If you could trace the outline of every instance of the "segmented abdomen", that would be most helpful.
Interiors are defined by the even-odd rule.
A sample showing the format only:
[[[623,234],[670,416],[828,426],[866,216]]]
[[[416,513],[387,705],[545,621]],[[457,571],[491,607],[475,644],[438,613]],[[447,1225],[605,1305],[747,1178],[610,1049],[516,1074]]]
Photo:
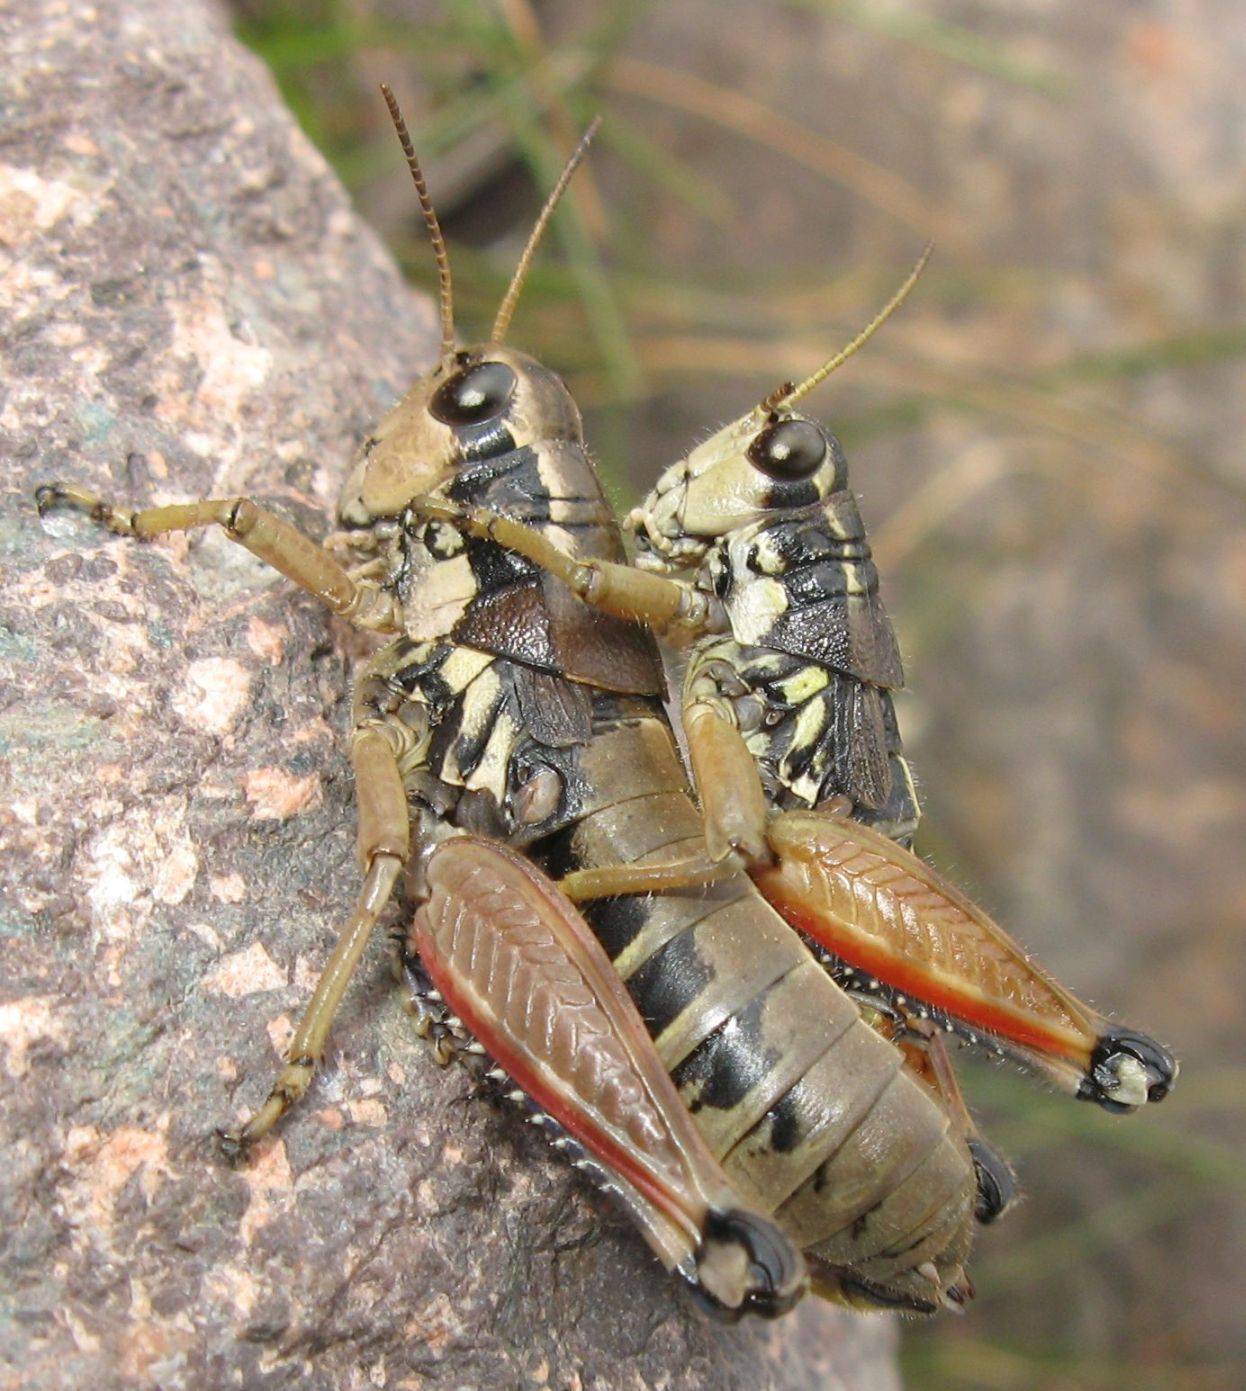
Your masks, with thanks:
[[[745,1202],[773,1212],[815,1262],[851,1269],[855,1279],[907,1286],[907,1272],[932,1259],[945,1285],[967,1255],[975,1180],[966,1146],[949,1131],[948,1116],[903,1066],[901,1054],[863,1021],[856,1005],[836,987],[797,936],[742,877],[732,875],[702,890],[600,899],[582,908],[635,1001],[689,1110]],[[582,754],[587,785],[596,790],[577,822],[529,851],[555,875],[574,869],[691,856],[702,847],[700,815],[684,791],[683,774],[666,727],[657,720],[631,720],[597,732]],[[933,1297],[928,1277],[912,1276],[915,1297]]]

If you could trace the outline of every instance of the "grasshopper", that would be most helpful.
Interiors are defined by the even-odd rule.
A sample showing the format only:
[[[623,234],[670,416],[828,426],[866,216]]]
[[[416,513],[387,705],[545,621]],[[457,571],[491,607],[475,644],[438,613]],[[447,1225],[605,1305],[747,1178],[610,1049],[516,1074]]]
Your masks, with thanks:
[[[410,168],[438,266],[442,342],[438,359],[366,440],[338,502],[339,531],[319,545],[247,497],[132,510],[58,483],[38,489],[38,507],[76,506],[116,533],[141,539],[213,524],[353,624],[388,639],[355,681],[350,748],[358,789],[361,892],[323,971],[266,1102],[223,1142],[237,1156],[305,1094],[361,952],[397,889],[410,919],[399,954],[417,1025],[442,1063],[458,1058],[530,1110],[555,1143],[620,1201],[657,1256],[707,1307],[730,1316],[783,1313],[809,1288],[846,1304],[927,1312],[964,1305],[977,1190],[973,1158],[954,1113],[829,976],[797,934],[733,865],[688,882],[680,867],[704,856],[704,829],[664,711],[664,674],[649,632],[630,618],[597,614],[539,565],[458,524],[459,513],[504,511],[576,563],[624,568],[622,540],[584,449],[579,412],[561,380],[504,341],[530,259],[588,140],[573,154],[537,222],[485,343],[456,348],[449,255],[393,94],[383,89]]]
[[[1067,1093],[1120,1113],[1163,1099],[1178,1074],[1172,1055],[1147,1035],[1109,1022],[1062,987],[981,910],[908,849],[920,814],[890,695],[904,683],[901,664],[842,449],[830,430],[795,409],[797,403],[866,342],[909,293],[931,252],[928,247],[907,280],[864,331],[801,384],[787,383],[666,470],[628,523],[638,540],[637,567],[581,560],[560,552],[517,520],[478,509],[459,522],[542,565],[603,613],[640,620],[690,651],[683,690],[683,724],[705,822],[705,860],[684,865],[687,876],[712,875],[716,866],[742,863],[770,902],[810,941],[839,982],[859,996],[878,1024],[912,1049],[915,1067],[938,1076],[968,1126],[939,1036],[943,1032],[1017,1061]],[[982,1159],[984,1186],[1002,1185],[997,1206],[1007,1202],[1007,1171],[966,1128]]]

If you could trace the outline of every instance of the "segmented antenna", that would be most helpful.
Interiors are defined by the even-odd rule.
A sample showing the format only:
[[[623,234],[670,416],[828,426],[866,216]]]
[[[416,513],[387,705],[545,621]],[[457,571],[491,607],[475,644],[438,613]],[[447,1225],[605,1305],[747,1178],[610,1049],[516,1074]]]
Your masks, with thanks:
[[[843,349],[830,359],[812,375],[799,385],[785,383],[763,400],[760,409],[768,413],[781,407],[788,407],[811,391],[860,349],[903,303],[921,275],[933,251],[934,242],[928,242],[909,275],[888,303],[862,331]]]
[[[382,82],[380,89],[388,107],[414,182],[421,210],[429,232],[438,271],[440,316],[442,333],[441,356],[443,362],[453,354],[455,339],[452,288],[449,260],[445,240],[399,106],[388,84]]]
[[[536,221],[496,316],[490,337],[492,343],[501,343],[508,328],[533,257],[554,211],[600,124],[601,118],[595,117],[570,157]]]

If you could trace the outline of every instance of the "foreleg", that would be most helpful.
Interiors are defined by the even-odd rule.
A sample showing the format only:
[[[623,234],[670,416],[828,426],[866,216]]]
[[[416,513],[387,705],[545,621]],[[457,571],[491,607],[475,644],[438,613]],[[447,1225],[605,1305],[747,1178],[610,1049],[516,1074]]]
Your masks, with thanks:
[[[717,695],[700,691],[695,678],[690,684],[683,712],[684,732],[704,822],[705,850],[699,857],[666,863],[613,866],[577,871],[562,881],[563,890],[576,901],[619,894],[677,891],[692,888],[743,868],[751,872],[774,861],[766,836],[767,805],[756,762],[748,750],[725,701]]]
[[[392,628],[392,604],[374,585],[359,585],[328,551],[285,521],[245,497],[213,499],[134,510],[118,506],[74,487],[57,483],[41,485],[35,494],[40,516],[61,505],[88,513],[93,521],[116,534],[141,539],[213,525],[220,526],[227,536],[299,586],[319,598],[334,612],[370,629]]]
[[[478,539],[487,540],[521,555],[567,585],[583,602],[613,616],[645,624],[674,641],[687,641],[708,632],[720,631],[726,624],[711,598],[686,581],[651,574],[620,563],[573,556],[535,528],[481,507],[462,508],[451,502],[431,497],[416,497],[409,506],[420,516],[447,522]]]

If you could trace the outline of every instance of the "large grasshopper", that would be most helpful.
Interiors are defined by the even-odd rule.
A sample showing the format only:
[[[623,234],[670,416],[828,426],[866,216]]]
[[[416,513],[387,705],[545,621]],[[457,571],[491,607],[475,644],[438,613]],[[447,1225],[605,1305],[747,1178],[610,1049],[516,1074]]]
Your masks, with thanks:
[[[718,869],[710,881],[669,882],[668,865],[704,856],[703,824],[663,711],[663,673],[649,634],[635,623],[594,613],[537,565],[457,526],[458,511],[504,511],[577,563],[622,565],[621,539],[584,451],[578,410],[556,376],[503,342],[531,254],[585,146],[571,160],[538,221],[486,343],[455,349],[449,258],[394,98],[386,91],[437,255],[442,329],[440,358],[368,438],[340,497],[338,533],[320,546],[250,499],[232,497],[131,511],[58,483],[39,489],[39,506],[74,505],[114,532],[141,539],[213,524],[355,625],[390,639],[355,682],[350,752],[358,787],[362,886],[354,912],[325,967],[266,1103],[224,1141],[235,1154],[264,1133],[305,1093],[356,963],[397,885],[416,905],[401,959],[420,1027],[442,1060],[492,1058],[486,1076],[540,1113],[553,1138],[619,1198],[659,1258],[715,1310],[781,1314],[808,1288],[845,1303],[926,1312],[962,1305],[970,1290],[964,1271],[977,1203],[974,1164],[959,1121],[940,1094],[864,1017],[740,870]],[[449,523],[418,511],[421,499],[452,514]]]
[[[905,1045],[916,1069],[932,1074],[963,1118],[982,1169],[984,1217],[1008,1201],[1008,1172],[975,1137],[959,1099],[939,1034],[946,1032],[1025,1066],[1078,1098],[1121,1113],[1164,1098],[1178,1072],[1171,1055],[1147,1035],[1109,1022],[1063,988],[982,911],[907,848],[920,815],[891,700],[904,679],[895,638],[878,593],[878,579],[840,444],[824,426],[794,409],[798,402],[866,341],[905,298],[929,256],[929,247],[903,286],[863,333],[800,385],[787,383],[666,470],[628,522],[639,538],[637,568],[571,557],[515,519],[478,509],[457,519],[472,535],[490,537],[545,567],[601,612],[645,622],[689,651],[683,695],[683,723],[705,822],[705,858],[666,867],[670,881],[712,875],[718,865],[743,864],[767,898],[813,945],[838,982],[858,996],[879,1027]],[[430,501],[426,515],[453,515]]]

